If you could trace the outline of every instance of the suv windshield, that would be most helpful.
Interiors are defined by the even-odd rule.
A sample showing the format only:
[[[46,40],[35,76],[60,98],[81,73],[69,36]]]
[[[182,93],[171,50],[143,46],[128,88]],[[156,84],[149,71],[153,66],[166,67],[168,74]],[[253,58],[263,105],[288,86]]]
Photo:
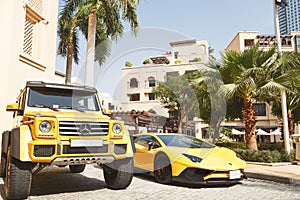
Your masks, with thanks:
[[[96,99],[96,95],[94,92],[78,90],[61,89],[55,88],[42,88],[39,87],[35,88],[30,88],[29,91],[27,106],[32,107],[37,107],[55,109],[72,109],[80,111],[99,111],[99,106]]]

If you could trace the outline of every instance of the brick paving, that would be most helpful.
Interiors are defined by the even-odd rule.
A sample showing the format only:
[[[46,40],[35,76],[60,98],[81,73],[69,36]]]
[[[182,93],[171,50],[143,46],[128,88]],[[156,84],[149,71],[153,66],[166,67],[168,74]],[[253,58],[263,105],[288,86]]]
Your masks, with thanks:
[[[70,173],[68,167],[62,168],[54,167],[50,167],[43,170],[33,178],[32,190],[29,199],[44,200],[54,200],[89,199],[126,200],[166,200],[183,199],[187,200],[202,199],[206,199],[219,200],[228,199],[232,200],[237,199],[244,199],[251,200],[264,199],[293,200],[300,199],[300,187],[284,184],[254,179],[251,178],[233,186],[205,187],[193,187],[185,185],[166,185],[155,183],[152,176],[136,176],[134,177],[131,185],[125,190],[113,190],[107,189],[104,180],[101,169],[93,165],[87,165],[86,170],[80,174],[74,174]],[[0,186],[2,196],[3,198],[3,183],[1,179]]]

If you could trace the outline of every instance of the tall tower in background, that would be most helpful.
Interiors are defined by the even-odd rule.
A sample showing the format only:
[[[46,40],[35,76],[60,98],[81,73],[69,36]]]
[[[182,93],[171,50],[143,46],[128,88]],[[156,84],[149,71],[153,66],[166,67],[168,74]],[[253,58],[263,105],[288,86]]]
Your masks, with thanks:
[[[278,13],[280,30],[280,34],[287,34],[292,31],[300,31],[300,0],[287,0],[287,2],[288,6],[284,8],[279,6],[278,7]]]

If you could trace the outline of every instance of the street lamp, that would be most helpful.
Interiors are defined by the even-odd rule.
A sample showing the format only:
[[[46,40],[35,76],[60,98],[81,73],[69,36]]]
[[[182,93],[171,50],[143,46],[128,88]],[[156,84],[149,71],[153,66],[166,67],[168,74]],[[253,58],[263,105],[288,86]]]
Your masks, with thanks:
[[[281,90],[281,104],[282,110],[283,128],[284,144],[285,150],[287,154],[290,154],[289,131],[288,128],[287,107],[286,102],[286,92],[283,90]],[[278,53],[281,54],[281,43],[279,25],[278,14],[277,5],[281,7],[286,7],[287,5],[287,4],[286,0],[273,0],[274,4],[274,18],[276,34],[278,49]]]
[[[281,7],[286,7],[288,5],[286,1],[287,0],[275,0],[276,5],[280,6]]]

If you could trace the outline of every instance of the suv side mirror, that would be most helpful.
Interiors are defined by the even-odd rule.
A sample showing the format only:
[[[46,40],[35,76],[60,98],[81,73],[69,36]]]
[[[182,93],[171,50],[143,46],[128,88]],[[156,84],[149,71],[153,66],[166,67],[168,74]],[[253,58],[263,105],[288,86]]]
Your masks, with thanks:
[[[113,113],[108,109],[104,108],[103,110],[103,114],[106,115],[111,115]]]
[[[14,111],[12,112],[18,111],[18,103],[14,103],[12,104],[8,104],[6,108],[6,111]]]

